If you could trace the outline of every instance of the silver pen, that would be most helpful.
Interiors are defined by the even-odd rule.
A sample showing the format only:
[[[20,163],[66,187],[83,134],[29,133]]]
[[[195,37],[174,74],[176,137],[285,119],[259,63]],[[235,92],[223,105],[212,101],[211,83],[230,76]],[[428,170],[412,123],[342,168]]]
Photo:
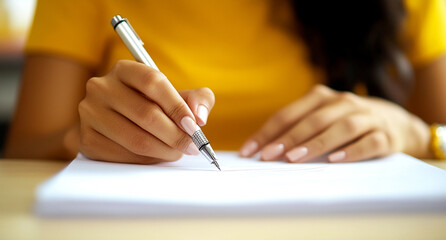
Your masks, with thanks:
[[[135,58],[138,61],[159,71],[158,68],[145,49],[144,49],[142,41],[131,26],[127,19],[123,18],[118,14],[111,19],[111,23],[114,29]],[[217,159],[216,155],[211,146],[209,142],[200,128],[199,130],[195,131],[191,137],[194,143],[210,163],[213,164],[221,171]]]

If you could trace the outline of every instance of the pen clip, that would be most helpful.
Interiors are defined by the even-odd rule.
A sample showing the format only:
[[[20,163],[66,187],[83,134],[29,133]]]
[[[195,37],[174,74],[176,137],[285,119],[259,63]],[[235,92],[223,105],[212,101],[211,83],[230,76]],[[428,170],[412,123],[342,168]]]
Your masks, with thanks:
[[[127,18],[124,18],[124,19],[129,26],[132,31],[142,45],[144,45],[144,43],[134,29],[130,23]]]

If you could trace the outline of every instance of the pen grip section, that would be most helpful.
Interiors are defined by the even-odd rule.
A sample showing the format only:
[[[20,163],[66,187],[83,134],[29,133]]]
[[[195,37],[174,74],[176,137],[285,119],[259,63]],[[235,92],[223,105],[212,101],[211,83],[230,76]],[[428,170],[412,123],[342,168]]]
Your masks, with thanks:
[[[194,143],[198,148],[200,150],[207,144],[209,144],[209,142],[207,138],[205,136],[201,129],[199,130],[198,130],[191,136]]]

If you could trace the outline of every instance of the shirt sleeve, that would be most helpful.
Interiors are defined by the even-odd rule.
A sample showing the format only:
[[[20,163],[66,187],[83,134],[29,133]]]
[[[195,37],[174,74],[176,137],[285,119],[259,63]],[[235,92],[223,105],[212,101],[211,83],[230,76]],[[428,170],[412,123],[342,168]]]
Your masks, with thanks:
[[[430,63],[446,53],[446,0],[406,0],[407,19],[404,32],[405,53],[415,68]]]
[[[96,68],[99,64],[103,56],[105,48],[106,28],[111,28],[108,22],[101,12],[101,5],[100,1],[91,1],[85,0],[71,1],[49,0],[39,0],[37,3],[34,19],[27,41],[25,48],[25,53],[29,54],[34,53],[56,55],[73,59],[81,62],[92,68]]]

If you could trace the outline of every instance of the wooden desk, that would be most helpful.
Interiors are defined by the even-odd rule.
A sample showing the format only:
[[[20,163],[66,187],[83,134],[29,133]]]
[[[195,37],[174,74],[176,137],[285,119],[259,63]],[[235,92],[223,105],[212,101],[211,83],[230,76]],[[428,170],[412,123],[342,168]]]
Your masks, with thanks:
[[[368,214],[312,216],[245,218],[166,218],[162,219],[148,218],[112,219],[88,218],[41,219],[33,215],[32,209],[34,200],[34,191],[37,186],[66,166],[66,162],[43,160],[19,160],[1,159],[0,164],[0,239],[170,239],[406,239],[446,239],[446,214],[442,213]],[[446,162],[425,161],[440,168],[446,169]]]

